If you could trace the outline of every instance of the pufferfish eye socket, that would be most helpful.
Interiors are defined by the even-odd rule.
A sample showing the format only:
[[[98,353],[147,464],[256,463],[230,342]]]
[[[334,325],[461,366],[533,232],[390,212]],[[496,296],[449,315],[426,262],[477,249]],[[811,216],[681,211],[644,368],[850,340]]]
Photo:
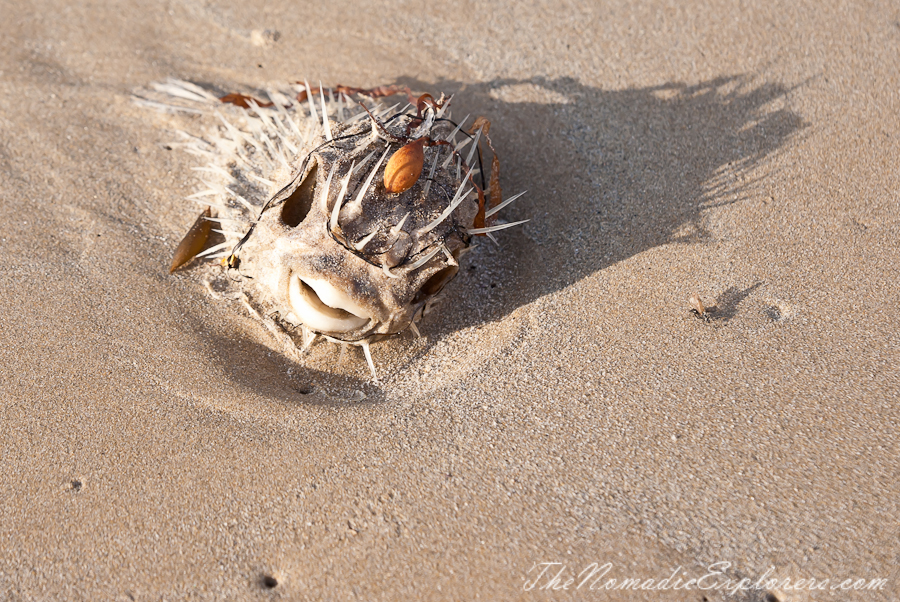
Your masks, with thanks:
[[[343,333],[365,326],[370,320],[365,310],[351,299],[347,294],[325,281],[313,278],[302,278],[296,274],[292,274],[289,286],[289,298],[293,311],[304,325],[317,331],[328,333]]]
[[[455,276],[458,271],[458,266],[449,266],[442,269],[430,277],[422,286],[414,299],[413,303],[415,304],[437,293]]]
[[[283,205],[281,213],[281,219],[284,224],[292,228],[298,226],[306,217],[310,211],[314,201],[318,168],[318,164],[315,162],[302,182],[286,200]]]

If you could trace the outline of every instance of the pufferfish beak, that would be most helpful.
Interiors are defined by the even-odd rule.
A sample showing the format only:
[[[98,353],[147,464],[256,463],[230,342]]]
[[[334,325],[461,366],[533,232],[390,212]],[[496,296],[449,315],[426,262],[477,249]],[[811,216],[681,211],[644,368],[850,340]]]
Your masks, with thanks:
[[[324,280],[291,274],[289,286],[289,298],[293,311],[304,325],[316,331],[324,333],[344,333],[360,328],[372,320],[367,312],[344,292]]]

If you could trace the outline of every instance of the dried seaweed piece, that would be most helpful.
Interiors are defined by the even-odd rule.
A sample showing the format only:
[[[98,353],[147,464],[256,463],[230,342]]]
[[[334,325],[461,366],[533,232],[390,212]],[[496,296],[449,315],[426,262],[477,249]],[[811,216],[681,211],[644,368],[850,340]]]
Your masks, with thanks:
[[[500,159],[493,145],[489,135],[491,123],[487,118],[480,116],[475,119],[470,129],[471,133],[481,130],[492,152],[491,171],[489,183],[489,207],[485,202],[484,196],[479,189],[479,210],[475,218],[474,229],[482,229],[491,226],[495,219],[490,219],[495,214],[488,214],[488,210],[498,207],[502,202],[502,194],[499,177],[500,167]],[[486,235],[484,232],[478,235]]]
[[[219,99],[222,103],[232,104],[247,109],[252,108],[254,103],[257,106],[265,108],[275,106],[272,102],[265,103],[251,96],[239,93],[231,93]]]
[[[350,96],[357,94],[373,98],[379,98],[391,96],[399,94],[406,94],[411,104],[417,101],[409,87],[396,85],[380,86],[368,89],[346,86],[340,84],[331,89],[336,94]],[[316,88],[308,88],[299,92],[296,97],[298,102],[306,101],[309,93],[315,94],[320,94],[323,89],[321,86]],[[302,85],[305,82],[295,82]]]

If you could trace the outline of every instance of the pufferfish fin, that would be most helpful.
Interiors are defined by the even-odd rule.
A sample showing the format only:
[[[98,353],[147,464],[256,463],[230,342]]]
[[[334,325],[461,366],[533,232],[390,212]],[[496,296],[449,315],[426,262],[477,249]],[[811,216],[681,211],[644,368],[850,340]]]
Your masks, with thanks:
[[[176,249],[170,268],[170,273],[189,262],[203,250],[208,241],[212,225],[212,222],[207,219],[211,217],[211,207],[206,207],[189,230]]]

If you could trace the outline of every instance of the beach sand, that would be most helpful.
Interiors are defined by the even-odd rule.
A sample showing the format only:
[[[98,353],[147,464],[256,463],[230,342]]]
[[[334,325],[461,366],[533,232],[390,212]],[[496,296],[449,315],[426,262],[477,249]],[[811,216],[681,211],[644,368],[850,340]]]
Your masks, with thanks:
[[[402,2],[378,3],[101,2],[0,2],[0,600],[867,600],[900,599],[900,405],[900,160],[900,8],[891,2],[576,2],[503,4]],[[196,190],[196,158],[165,147],[173,138],[166,117],[132,104],[131,93],[168,77],[184,78],[215,90],[247,92],[304,77],[328,85],[408,84],[417,90],[454,93],[455,112],[490,116],[507,194],[528,191],[503,217],[532,220],[473,251],[417,340],[408,334],[372,346],[380,381],[373,382],[361,353],[318,342],[300,364],[285,357],[264,327],[236,304],[211,299],[192,268],[169,275],[171,254],[198,211],[182,198]],[[598,592],[609,579],[699,578],[724,565],[726,575],[703,582],[765,578],[758,588]],[[888,579],[878,592],[787,591],[784,580]],[[606,577],[558,591],[540,563],[555,563],[559,588],[593,563],[612,565]],[[693,293],[715,309],[707,323],[689,312]]]

